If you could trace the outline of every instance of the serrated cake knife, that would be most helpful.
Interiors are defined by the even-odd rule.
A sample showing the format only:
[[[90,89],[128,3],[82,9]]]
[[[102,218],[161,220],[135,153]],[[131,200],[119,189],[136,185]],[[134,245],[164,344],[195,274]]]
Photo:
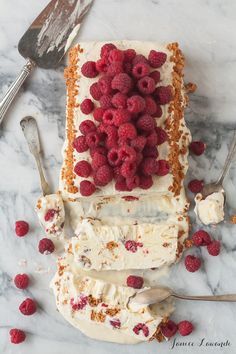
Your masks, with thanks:
[[[18,46],[19,53],[26,59],[26,63],[18,76],[9,89],[0,103],[0,125],[13,100],[17,94],[20,88],[35,66],[47,69],[56,67],[69,48],[73,40],[77,34],[85,14],[88,12],[94,0],[52,0],[44,9],[34,21],[20,40]]]

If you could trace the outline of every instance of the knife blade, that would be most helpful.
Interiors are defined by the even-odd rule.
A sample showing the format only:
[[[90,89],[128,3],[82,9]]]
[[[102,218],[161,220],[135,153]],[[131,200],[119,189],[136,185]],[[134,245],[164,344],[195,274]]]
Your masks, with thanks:
[[[0,125],[10,105],[24,82],[35,66],[47,69],[54,68],[58,65],[73,41],[78,32],[84,17],[90,8],[94,0],[52,0],[44,9],[34,21],[19,41],[18,48],[19,52],[27,61],[22,70],[15,81],[10,87],[0,103]]]

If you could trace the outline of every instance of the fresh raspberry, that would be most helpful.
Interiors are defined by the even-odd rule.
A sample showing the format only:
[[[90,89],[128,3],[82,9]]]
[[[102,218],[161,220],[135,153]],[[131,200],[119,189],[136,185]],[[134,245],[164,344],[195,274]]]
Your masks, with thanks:
[[[119,109],[122,108],[126,108],[127,104],[127,97],[126,95],[121,93],[122,92],[117,92],[112,98],[112,102],[113,106]]]
[[[96,62],[96,69],[99,73],[103,73],[107,72],[109,64],[107,59],[105,58],[100,58],[102,59],[98,59]]]
[[[188,187],[191,192],[193,193],[197,193],[201,192],[201,191],[203,187],[203,182],[204,181],[195,179],[193,180],[188,183]]]
[[[88,143],[87,145],[85,136],[80,136],[76,138],[73,143],[73,147],[75,148],[77,152],[81,153],[87,151],[88,149]]]
[[[121,177],[117,178],[115,185],[115,189],[118,191],[124,192],[122,191],[127,191],[129,190],[127,186],[126,181],[124,177],[120,176]]]
[[[91,165],[92,165],[93,170],[96,170],[102,166],[106,164],[107,164],[107,157],[102,154],[95,152],[93,156]]]
[[[124,61],[127,62],[132,62],[136,55],[136,51],[133,49],[126,49],[128,50],[124,50]]]
[[[212,256],[218,256],[220,252],[220,246],[221,246],[219,241],[215,240],[213,241],[209,244],[207,246],[208,253]]]
[[[87,115],[91,113],[92,112],[94,108],[94,104],[91,99],[87,99],[89,98],[85,99],[84,99],[80,105],[80,108],[81,112]]]
[[[211,238],[209,234],[205,231],[203,230],[199,230],[193,234],[192,237],[193,242],[195,246],[199,247],[200,246],[206,246],[210,244],[211,242]]]
[[[90,87],[90,93],[93,99],[98,100],[96,101],[100,100],[100,99],[102,95],[101,91],[97,82],[95,83],[93,83]]]
[[[178,328],[175,322],[171,321],[173,320],[168,320],[166,323],[161,325],[161,331],[164,337],[169,338],[175,335],[178,329]]]
[[[97,153],[101,154],[106,156],[107,154],[107,148],[106,150],[105,146],[97,146],[99,147],[91,148],[90,150],[90,154],[93,159],[94,154]]]
[[[143,130],[141,131],[149,132],[153,131],[155,127],[155,123],[154,118],[147,114],[144,114],[138,119],[137,124],[136,123],[138,129]]]
[[[131,287],[135,289],[141,289],[143,287],[144,279],[142,277],[133,275],[129,275],[127,278],[126,283],[128,287]]]
[[[100,56],[101,58],[106,57],[104,58],[108,57],[110,51],[117,48],[116,47],[114,44],[110,43],[108,43],[104,44],[101,48]]]
[[[113,173],[112,168],[108,165],[103,165],[97,170],[96,175],[95,174],[97,180],[103,183],[109,184],[108,183],[112,180],[113,176]]]
[[[153,96],[147,96],[144,98],[145,102],[145,113],[146,113],[152,116],[156,116],[155,115],[157,111],[157,105],[155,101],[152,97]]]
[[[135,126],[131,123],[123,123],[118,129],[118,136],[122,139],[132,139],[136,138],[137,134],[137,132]]]
[[[138,152],[137,150],[136,157],[136,162],[137,166],[141,163],[143,159],[143,155],[142,152]]]
[[[138,187],[139,187],[140,181],[140,179],[138,175],[133,175],[135,176],[129,177],[126,179],[126,182],[128,189],[132,190]]]
[[[124,58],[124,52],[122,50],[116,49],[112,49],[109,53],[108,57],[108,61],[111,63],[116,62],[123,62]]]
[[[206,147],[206,143],[205,145],[202,141],[195,141],[191,142],[191,143],[189,147],[192,153],[198,156],[202,155],[204,152]]]
[[[105,75],[99,79],[98,83],[100,90],[101,91],[103,95],[107,95],[112,93],[111,83],[112,79],[111,77],[106,75],[105,77]]]
[[[104,131],[107,137],[106,142],[107,147],[115,147],[117,146],[118,132],[117,128],[114,126],[109,125],[107,126],[106,126]],[[113,145],[112,143],[113,141]]]
[[[151,94],[155,91],[155,82],[151,77],[145,76],[138,81],[137,85],[140,92],[146,95]]]
[[[75,164],[74,171],[78,176],[87,178],[88,177],[89,177],[92,171],[91,165],[86,160],[82,160]]]
[[[98,74],[98,72],[96,68],[96,63],[93,61],[87,61],[87,62],[83,64],[81,68],[81,72],[83,75],[84,76],[88,78],[93,78],[97,76]]]
[[[99,102],[101,107],[101,108],[106,109],[108,109],[112,107],[112,96],[110,95],[102,95],[100,98]]]
[[[148,60],[150,64],[153,68],[158,68],[162,66],[165,62],[167,58],[167,57],[166,53],[160,52],[154,51],[156,50],[151,50],[148,56]]]
[[[136,161],[137,157],[137,154],[134,148],[129,146],[130,145],[125,144],[124,145],[120,147],[118,151],[119,157],[121,161],[127,161],[132,162]]]
[[[25,299],[20,305],[19,308],[20,312],[24,315],[31,315],[35,313],[37,309],[37,306],[35,301],[29,298]]]
[[[142,174],[146,176],[152,175],[153,174],[157,171],[158,165],[158,163],[155,158],[152,158],[148,157],[150,158],[145,158],[142,162],[141,166]]]
[[[15,222],[15,232],[18,237],[22,237],[26,235],[29,231],[29,225],[26,221],[20,220]]]
[[[167,161],[162,159],[163,160],[158,160],[157,163],[157,167],[156,172],[157,176],[163,176],[167,175],[170,171],[170,167],[168,162]]]
[[[116,148],[112,148],[108,153],[107,158],[108,156],[108,161],[111,166],[115,166],[119,165],[121,161],[118,153],[118,149]]]
[[[105,111],[103,108],[99,107],[97,109],[96,107],[94,111],[93,112],[93,116],[95,120],[101,122],[103,117],[103,115]]]
[[[132,66],[133,68],[132,63],[128,62],[124,62],[123,64],[123,68],[125,73],[131,76],[132,74]]]
[[[136,253],[139,246],[139,245],[136,241],[132,240],[127,240],[125,243],[125,247],[127,251],[129,251],[133,253]]]
[[[80,132],[84,135],[87,135],[88,133],[96,130],[96,126],[93,121],[89,120],[84,120],[84,122],[83,120],[79,126],[79,128]]]
[[[146,190],[147,189],[149,189],[153,184],[153,180],[151,176],[140,176],[140,178],[139,187]]]
[[[120,169],[120,172],[122,176],[126,178],[130,178],[134,176],[136,172],[137,166],[135,162],[133,161],[125,161],[122,165]],[[129,188],[127,184],[126,182],[127,187]]]
[[[143,323],[139,323],[133,328],[133,332],[137,335],[139,335],[140,331],[142,331],[145,337],[148,337],[149,333],[149,329],[148,329],[147,325],[146,325]]]
[[[95,191],[96,189],[95,185],[91,182],[86,180],[84,180],[80,182],[80,192],[82,196],[88,196],[92,195]]]
[[[160,72],[156,70],[152,71],[149,75],[152,79],[154,79],[156,85],[160,80]]]
[[[156,127],[155,130],[156,131],[158,140],[157,145],[160,145],[167,141],[168,137],[168,136],[165,130],[159,127]]]
[[[168,103],[172,100],[173,97],[171,87],[169,86],[161,86],[157,87],[154,93],[155,98],[156,96],[157,102],[158,104],[163,105],[167,104]]]
[[[122,93],[126,94],[127,93],[129,92],[132,87],[132,80],[128,74],[124,73],[119,73],[121,74],[117,74],[113,79],[111,84],[113,89],[116,89]]]
[[[46,255],[50,254],[54,252],[55,248],[54,244],[52,240],[47,238],[44,238],[40,240],[38,245],[38,249],[41,254],[45,254]]]
[[[26,338],[25,332],[19,329],[14,328],[12,329],[11,329],[9,333],[10,335],[10,337],[11,343],[16,344],[18,344],[24,342]]]
[[[86,136],[86,141],[87,145],[91,148],[98,146],[100,141],[99,136],[99,134],[95,131],[91,131],[93,132],[89,132]]]
[[[93,177],[93,181],[95,186],[97,187],[101,187],[106,186],[106,183],[104,181],[100,181],[96,178],[96,174],[94,174]]]
[[[139,79],[143,77],[148,75],[150,70],[148,65],[145,63],[138,63],[133,67],[132,72],[132,73],[134,77]]]
[[[148,64],[148,61],[144,55],[140,54],[138,55],[136,55],[133,60],[132,62],[134,67],[137,63],[143,63]]]
[[[116,61],[118,62],[112,62],[109,66],[107,70],[107,75],[111,77],[113,77],[118,74],[123,72],[124,71],[122,62]]]
[[[29,283],[29,278],[27,274],[17,274],[14,279],[14,283],[17,288],[22,289],[26,289],[28,287]]]
[[[131,145],[135,150],[139,152],[143,151],[144,148],[146,143],[146,138],[143,136],[137,136],[136,138],[131,141]]]
[[[112,125],[114,124],[115,112],[116,112],[115,109],[111,109],[113,108],[109,109],[108,109],[104,112],[103,117],[103,121],[105,125]]]
[[[116,328],[120,328],[121,327],[121,323],[119,319],[115,320],[117,319],[113,320],[110,320],[110,323],[112,327]]]
[[[178,325],[178,330],[180,334],[180,335],[185,336],[189,335],[193,331],[194,327],[193,327],[192,323],[186,320],[179,322]]]
[[[135,95],[128,98],[127,103],[127,108],[129,112],[134,113],[139,113],[143,111],[144,111],[145,107],[145,102],[144,98],[138,95]]]
[[[146,146],[149,147],[155,147],[157,144],[158,140],[157,135],[155,131],[152,132],[148,135],[146,137]]]
[[[125,123],[129,122],[131,118],[131,114],[130,113],[127,109],[118,109],[115,111],[114,118],[114,125],[118,127]]]
[[[44,220],[47,221],[48,221],[52,220],[57,213],[58,213],[57,210],[53,209],[48,209],[44,216]]]
[[[190,272],[194,272],[198,270],[201,266],[201,260],[199,258],[192,255],[188,255],[187,257],[186,255],[185,261],[185,265],[186,269]]]
[[[156,147],[155,146],[151,147],[149,146],[145,146],[143,150],[143,156],[146,157],[150,157],[157,158],[158,156],[158,151]]]

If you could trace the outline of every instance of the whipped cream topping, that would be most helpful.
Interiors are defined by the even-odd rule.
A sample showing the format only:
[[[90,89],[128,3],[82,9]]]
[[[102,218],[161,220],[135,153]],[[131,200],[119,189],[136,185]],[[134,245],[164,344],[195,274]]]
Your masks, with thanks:
[[[224,196],[223,189],[222,191],[216,192],[211,194],[204,199],[201,193],[198,193],[195,198],[195,201],[196,205],[194,209],[194,210],[196,214],[199,218],[202,223],[206,225],[211,224],[216,224],[224,220]]]

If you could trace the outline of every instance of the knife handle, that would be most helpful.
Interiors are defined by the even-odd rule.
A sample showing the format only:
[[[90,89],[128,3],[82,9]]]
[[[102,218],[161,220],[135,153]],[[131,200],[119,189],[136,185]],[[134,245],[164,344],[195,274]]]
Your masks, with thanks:
[[[26,63],[23,67],[21,71],[16,79],[11,85],[3,98],[0,103],[0,126],[2,122],[5,115],[13,100],[16,96],[19,90],[24,82],[31,72],[34,67],[35,67],[35,63],[30,59],[28,59]]]

